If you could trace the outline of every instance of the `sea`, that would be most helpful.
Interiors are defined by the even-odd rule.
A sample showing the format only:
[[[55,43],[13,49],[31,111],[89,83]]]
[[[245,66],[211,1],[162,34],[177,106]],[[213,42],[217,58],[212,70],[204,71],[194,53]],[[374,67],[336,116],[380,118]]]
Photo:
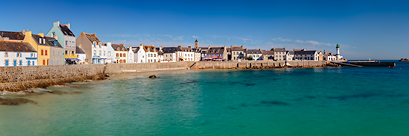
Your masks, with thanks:
[[[349,67],[268,69],[254,70],[192,70],[168,71],[114,75],[109,80],[73,83],[67,84],[74,87],[63,87],[57,86],[33,90],[56,92],[60,93],[44,93],[40,95],[6,94],[0,96],[7,99],[24,98],[36,102],[14,106],[0,105],[0,136],[84,135],[97,136],[105,135],[114,136],[130,135],[145,136],[183,136],[187,135],[202,136],[216,135],[231,136],[409,136],[409,62],[396,62],[396,68],[380,67]],[[151,73],[161,78],[151,79],[147,78]]]

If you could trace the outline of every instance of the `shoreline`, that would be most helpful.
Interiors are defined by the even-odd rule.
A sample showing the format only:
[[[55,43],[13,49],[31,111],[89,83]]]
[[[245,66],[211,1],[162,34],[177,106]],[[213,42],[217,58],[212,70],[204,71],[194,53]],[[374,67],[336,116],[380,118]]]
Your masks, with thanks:
[[[105,70],[101,73],[97,73],[93,75],[90,74],[86,76],[73,76],[66,78],[43,79],[39,79],[26,81],[8,82],[0,83],[0,85],[2,88],[0,91],[0,95],[9,92],[14,92],[35,93],[28,90],[35,88],[46,88],[55,85],[66,85],[67,83],[78,82],[86,82],[89,80],[104,80],[109,79],[107,80],[113,79],[120,75],[133,73],[132,74],[139,74],[143,73],[143,75],[147,75],[149,73],[153,74],[158,73],[172,73],[181,71],[192,70],[199,71],[203,70],[220,69],[230,69],[234,70],[253,69],[274,69],[297,68],[304,68],[327,67],[337,67],[337,65],[328,65],[328,64],[312,66],[307,65],[299,66],[285,66],[277,65],[279,66],[271,65],[265,66],[259,65],[249,66],[233,67],[219,66],[222,64],[226,64],[222,62],[223,63],[214,64],[210,67],[202,66],[189,67],[169,68],[146,70],[136,71],[138,70],[122,70],[121,72],[111,73],[105,73]],[[148,76],[145,78],[148,78],[149,74]]]

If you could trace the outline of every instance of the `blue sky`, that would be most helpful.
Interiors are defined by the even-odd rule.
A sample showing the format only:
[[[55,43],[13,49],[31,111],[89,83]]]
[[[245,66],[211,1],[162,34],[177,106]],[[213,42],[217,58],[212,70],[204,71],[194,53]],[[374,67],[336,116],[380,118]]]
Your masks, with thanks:
[[[91,1],[38,0],[34,1],[2,1],[0,8],[3,12],[0,22],[0,30],[9,31],[31,30],[35,33],[47,32],[52,26],[52,21],[59,21],[64,24],[70,23],[74,34],[78,36],[81,32],[96,33],[102,42],[123,43],[127,46],[136,46],[142,44],[161,46],[193,46],[196,38],[201,46],[244,45],[245,48],[254,49],[252,48],[270,49],[274,47],[284,47],[288,49],[299,48],[312,49],[321,51],[334,52],[336,43],[341,44],[341,55],[348,59],[399,59],[403,57],[409,57],[409,2],[405,1],[300,1],[291,0],[247,1],[214,1],[210,0],[200,1],[124,1],[120,0],[110,1]]]

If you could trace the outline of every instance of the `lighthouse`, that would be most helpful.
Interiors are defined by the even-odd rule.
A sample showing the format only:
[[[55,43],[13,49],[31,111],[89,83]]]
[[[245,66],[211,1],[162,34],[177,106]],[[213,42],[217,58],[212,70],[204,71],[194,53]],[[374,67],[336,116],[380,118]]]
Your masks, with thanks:
[[[336,54],[337,60],[340,60],[341,59],[340,52],[340,47],[338,43],[336,46]]]

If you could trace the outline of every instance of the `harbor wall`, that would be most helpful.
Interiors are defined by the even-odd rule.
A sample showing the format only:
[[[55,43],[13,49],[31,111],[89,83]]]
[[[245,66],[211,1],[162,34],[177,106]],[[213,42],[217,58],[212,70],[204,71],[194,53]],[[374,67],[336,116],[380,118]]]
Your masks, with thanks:
[[[51,85],[80,81],[104,79],[106,75],[130,72],[141,72],[167,70],[185,69],[194,68],[192,69],[212,68],[254,68],[264,68],[287,67],[309,67],[324,66],[326,62],[320,61],[292,61],[288,62],[282,61],[259,61],[255,62],[253,61],[231,62],[205,62],[180,62],[158,63],[137,63],[115,64],[106,64],[70,65],[59,65],[37,66],[24,66],[4,67],[0,67],[0,91],[6,90],[7,91],[16,91],[25,90],[30,88],[47,87]]]
[[[195,66],[193,68],[199,69],[212,68],[230,69],[234,69],[239,68],[237,69],[250,68],[262,68],[262,67],[267,68],[271,68],[290,67],[318,67],[325,66],[327,62],[323,61],[273,61],[256,61],[258,62],[252,61],[243,61],[239,62],[237,61],[225,62],[205,61],[200,61],[202,62],[197,62]]]

